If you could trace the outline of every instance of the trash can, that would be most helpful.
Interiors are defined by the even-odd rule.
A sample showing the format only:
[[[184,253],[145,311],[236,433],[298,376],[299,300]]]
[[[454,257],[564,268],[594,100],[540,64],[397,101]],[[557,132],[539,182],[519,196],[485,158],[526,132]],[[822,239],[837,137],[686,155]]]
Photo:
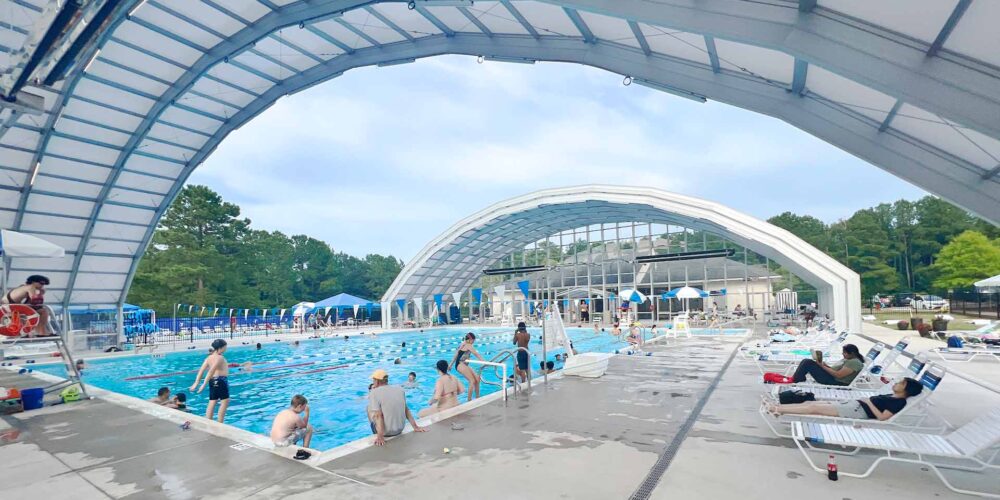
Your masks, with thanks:
[[[26,411],[35,409],[39,409],[43,407],[44,393],[44,388],[29,388],[21,391],[21,397],[23,408]]]

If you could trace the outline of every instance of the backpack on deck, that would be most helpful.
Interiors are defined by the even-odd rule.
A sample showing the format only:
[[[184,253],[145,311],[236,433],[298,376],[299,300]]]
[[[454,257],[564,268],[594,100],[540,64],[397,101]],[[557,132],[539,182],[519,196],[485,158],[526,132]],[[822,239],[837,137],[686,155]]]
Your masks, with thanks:
[[[948,338],[947,343],[948,348],[963,348],[963,340],[956,335],[953,335]]]

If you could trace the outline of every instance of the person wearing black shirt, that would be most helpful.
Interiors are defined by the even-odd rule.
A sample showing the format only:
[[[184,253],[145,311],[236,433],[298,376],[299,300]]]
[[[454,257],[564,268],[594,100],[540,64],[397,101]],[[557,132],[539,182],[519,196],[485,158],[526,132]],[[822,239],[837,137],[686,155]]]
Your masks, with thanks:
[[[917,380],[910,378],[905,378],[893,385],[893,394],[885,394],[863,399],[842,401],[813,401],[799,404],[771,405],[767,410],[775,416],[786,415],[813,415],[855,419],[869,419],[886,420],[898,413],[905,407],[907,398],[918,395],[922,392],[923,387]]]

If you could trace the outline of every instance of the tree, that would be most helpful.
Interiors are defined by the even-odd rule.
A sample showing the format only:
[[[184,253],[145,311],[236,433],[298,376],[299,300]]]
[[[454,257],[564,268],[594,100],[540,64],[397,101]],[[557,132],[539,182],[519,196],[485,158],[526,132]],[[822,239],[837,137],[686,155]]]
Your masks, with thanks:
[[[184,188],[160,221],[147,254],[138,267],[131,296],[137,301],[160,310],[173,310],[172,300],[185,303],[212,304],[224,296],[226,291],[236,284],[229,280],[235,277],[232,258],[239,252],[241,238],[246,234],[250,221],[239,218],[240,208],[236,205],[224,202],[218,194],[204,186],[192,185]]]
[[[384,256],[376,254],[369,254],[365,256],[364,262],[366,270],[366,287],[368,291],[368,298],[372,300],[376,300],[383,295],[401,271],[403,267],[403,262],[392,256]]]
[[[769,218],[768,222],[789,231],[813,246],[819,249],[829,251],[830,239],[829,229],[822,221],[811,216],[800,216],[789,212],[785,212],[776,216]]]
[[[221,196],[204,186],[186,186],[159,223],[150,246],[140,263],[129,296],[129,301],[157,310],[160,315],[170,315],[176,303],[203,305],[210,307],[263,308],[290,306],[301,300],[318,300],[341,291],[377,300],[402,269],[402,262],[394,257],[371,254],[362,259],[333,251],[328,244],[305,235],[288,236],[278,231],[251,230],[249,220],[241,217],[238,205],[222,201]]]
[[[932,284],[939,289],[947,289],[973,286],[974,282],[1000,273],[1000,248],[983,234],[970,230],[962,233],[942,248],[935,263],[932,267],[937,274]]]
[[[326,243],[304,235],[296,235],[291,238],[293,249],[293,268],[297,279],[293,289],[295,296],[302,300],[320,300],[328,296],[333,290],[332,286],[324,286],[324,282],[329,278],[328,273],[333,257],[333,253],[330,247]]]

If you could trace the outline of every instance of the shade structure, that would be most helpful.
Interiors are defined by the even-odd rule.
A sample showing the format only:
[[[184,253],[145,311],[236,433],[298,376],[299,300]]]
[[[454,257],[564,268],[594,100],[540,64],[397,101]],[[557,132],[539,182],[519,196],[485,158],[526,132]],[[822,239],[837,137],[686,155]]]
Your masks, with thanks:
[[[695,299],[708,297],[709,293],[697,288],[686,286],[675,289],[669,291],[664,294],[667,298],[686,299]]]
[[[1000,291],[1000,274],[974,283],[975,287],[980,289],[983,291],[989,291],[993,292]]]
[[[63,257],[66,251],[61,247],[39,237],[10,230],[4,229],[0,231],[0,253],[9,258],[14,257],[33,257],[48,258]]]
[[[301,302],[292,307],[292,316],[302,316],[312,311],[316,306],[316,304],[312,302]]]
[[[371,301],[363,298],[358,297],[345,293],[341,293],[322,300],[315,303],[313,307],[320,308],[327,308],[327,307],[339,309],[346,308],[353,308],[354,305],[364,306],[371,303]]]
[[[619,296],[622,300],[624,300],[636,303],[644,303],[647,299],[646,295],[634,289],[626,289],[620,291]]]
[[[826,254],[785,230],[715,202],[650,188],[601,185],[586,185],[542,190],[500,201],[456,222],[453,226],[429,242],[405,267],[383,296],[382,304],[391,304],[394,300],[468,288],[482,275],[482,271],[514,251],[564,230],[596,224],[627,221],[674,224],[719,235],[780,264],[806,282],[816,287],[821,309],[858,332],[861,327],[861,297],[859,276]],[[607,299],[614,300],[617,295],[608,291]]]
[[[1000,2],[988,0],[910,0],[906,2],[829,0],[752,2],[735,0],[526,0],[442,2],[409,10],[403,1],[339,0],[115,1],[104,23],[93,22],[93,39],[80,44],[64,78],[48,83],[44,74],[20,80],[45,84],[27,88],[45,101],[36,115],[0,105],[0,165],[5,173],[0,204],[0,228],[51,236],[68,251],[65,261],[35,264],[23,272],[50,275],[49,299],[67,304],[121,303],[160,218],[190,176],[230,134],[286,96],[335,79],[357,68],[396,65],[447,54],[484,58],[484,63],[553,61],[589,65],[636,83],[623,93],[643,86],[697,101],[713,100],[778,118],[915,185],[995,222],[1000,222],[1000,59],[994,40]],[[0,0],[0,43],[0,73],[17,71],[28,58],[46,59],[68,45],[41,54],[36,40],[53,25],[42,0]],[[61,2],[62,6],[99,5],[103,2]]]

